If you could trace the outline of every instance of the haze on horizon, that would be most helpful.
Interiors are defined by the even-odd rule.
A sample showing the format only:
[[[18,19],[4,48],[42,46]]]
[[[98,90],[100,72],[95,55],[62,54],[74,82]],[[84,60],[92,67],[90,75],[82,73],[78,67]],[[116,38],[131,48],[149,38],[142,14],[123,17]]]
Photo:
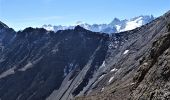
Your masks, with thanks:
[[[39,27],[45,24],[60,25],[72,25],[76,23],[78,21],[82,21],[91,24],[98,23],[96,24],[104,23],[108,23],[110,22],[116,17],[120,19],[127,19],[132,18],[136,16],[143,15],[151,15],[151,14],[156,17],[160,16],[169,10],[170,10],[170,0],[165,0],[164,2],[161,0],[156,0],[158,1],[152,0],[106,0],[86,0],[82,1],[78,0],[69,0],[71,1],[65,0],[0,0],[0,20],[9,26],[17,30],[23,29],[30,26],[33,27]]]

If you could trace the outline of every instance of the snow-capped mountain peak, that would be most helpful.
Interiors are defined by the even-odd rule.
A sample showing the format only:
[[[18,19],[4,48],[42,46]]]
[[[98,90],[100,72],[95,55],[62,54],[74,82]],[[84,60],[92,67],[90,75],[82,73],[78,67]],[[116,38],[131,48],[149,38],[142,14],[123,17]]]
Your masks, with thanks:
[[[150,22],[155,18],[151,15],[152,16],[139,16],[126,21],[125,26],[123,29],[119,30],[120,32],[125,31],[131,30],[146,24]]]
[[[140,15],[142,16],[135,17],[128,20],[127,19],[121,20],[117,18],[114,18],[112,22],[108,24],[95,24],[91,25],[83,22],[81,21],[76,22],[76,24],[71,26],[65,26],[59,25],[55,26],[49,25],[43,25],[42,27],[49,31],[56,31],[60,30],[73,29],[78,25],[88,30],[90,30],[96,32],[111,33],[115,33],[131,30],[146,24],[152,21],[155,18],[152,15],[148,16],[147,14],[146,16]]]
[[[132,20],[127,21],[125,24],[126,24],[124,29],[118,31],[126,31],[134,29],[141,26],[145,24],[143,20],[142,21],[142,17],[137,17],[139,18],[136,18]]]
[[[42,28],[46,29],[48,31],[56,31],[54,29],[54,25],[53,27],[50,23],[49,25],[43,25]]]

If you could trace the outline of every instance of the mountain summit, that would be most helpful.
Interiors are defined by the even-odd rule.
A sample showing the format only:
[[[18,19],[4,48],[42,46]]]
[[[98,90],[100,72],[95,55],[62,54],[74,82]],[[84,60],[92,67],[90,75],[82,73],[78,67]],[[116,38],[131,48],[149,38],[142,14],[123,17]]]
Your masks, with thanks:
[[[113,33],[115,33],[131,30],[146,24],[152,21],[153,19],[154,21],[154,17],[151,15],[152,16],[145,15],[147,16],[140,16],[127,20],[128,19],[123,20],[117,19],[119,18],[114,18],[114,19],[111,23],[107,24],[95,24],[91,25],[86,23],[84,23],[80,21],[77,22],[76,25],[79,25],[84,28],[91,31],[95,32],[110,33],[108,34]],[[50,30],[55,31],[55,32],[59,30],[74,29],[75,26],[65,26],[57,25],[59,26],[46,25],[41,26],[47,30]]]
[[[10,28],[8,26],[0,21],[0,29],[5,28]]]

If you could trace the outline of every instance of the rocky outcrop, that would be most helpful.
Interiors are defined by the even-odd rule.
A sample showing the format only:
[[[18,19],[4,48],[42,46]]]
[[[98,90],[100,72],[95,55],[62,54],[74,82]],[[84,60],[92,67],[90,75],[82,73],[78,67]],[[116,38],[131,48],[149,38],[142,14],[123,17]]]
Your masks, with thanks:
[[[170,99],[170,90],[168,89],[169,85],[169,77],[170,73],[169,62],[169,56],[170,38],[170,33],[167,33],[167,34],[156,41],[154,42],[150,53],[146,59],[139,68],[134,78],[133,79],[135,84],[132,90],[132,95],[133,99],[143,99],[156,100],[162,99],[160,100],[166,100]]]
[[[104,34],[100,34],[85,30],[79,26],[78,26],[73,30],[58,31],[57,33],[49,32],[44,29],[35,29],[30,27],[22,31],[16,32],[9,28],[4,27],[0,33],[1,43],[3,45],[3,49],[0,53],[0,100],[43,100],[50,98],[55,99],[57,98],[65,100],[71,98],[73,94],[76,95],[86,86],[89,80],[92,76],[95,70],[102,64],[106,54],[109,36]],[[59,94],[56,94],[52,91],[58,91]],[[53,93],[56,95],[52,98]]]

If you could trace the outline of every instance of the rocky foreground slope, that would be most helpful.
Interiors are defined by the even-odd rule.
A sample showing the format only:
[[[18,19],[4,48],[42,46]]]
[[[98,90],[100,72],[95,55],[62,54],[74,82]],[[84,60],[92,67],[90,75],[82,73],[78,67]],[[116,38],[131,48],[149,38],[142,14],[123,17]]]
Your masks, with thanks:
[[[0,22],[0,99],[3,100],[69,100],[73,99],[80,100],[119,100],[138,99],[142,100],[149,99],[163,99],[168,100],[170,92],[169,87],[169,73],[170,75],[168,59],[170,43],[170,36],[168,30],[168,25],[170,22],[170,12],[167,13],[148,24],[133,30],[109,35],[107,34],[103,34],[86,30],[79,26],[74,29],[55,32],[50,31],[40,28],[35,29],[33,28],[26,28],[25,30],[17,32]]]
[[[104,78],[100,81],[94,90],[89,94],[85,96],[79,96],[75,99],[78,100],[169,100],[170,98],[170,66],[169,62],[170,46],[170,12],[169,12],[154,21],[142,27],[126,33],[119,33],[123,35],[127,34],[128,36],[127,42],[123,44],[123,46],[118,50],[120,51],[116,54],[112,54],[115,56],[106,61],[110,61],[107,66],[112,66],[112,68],[115,68],[119,70],[115,71],[110,71],[110,73],[107,73]],[[128,53],[124,52],[128,50]]]

